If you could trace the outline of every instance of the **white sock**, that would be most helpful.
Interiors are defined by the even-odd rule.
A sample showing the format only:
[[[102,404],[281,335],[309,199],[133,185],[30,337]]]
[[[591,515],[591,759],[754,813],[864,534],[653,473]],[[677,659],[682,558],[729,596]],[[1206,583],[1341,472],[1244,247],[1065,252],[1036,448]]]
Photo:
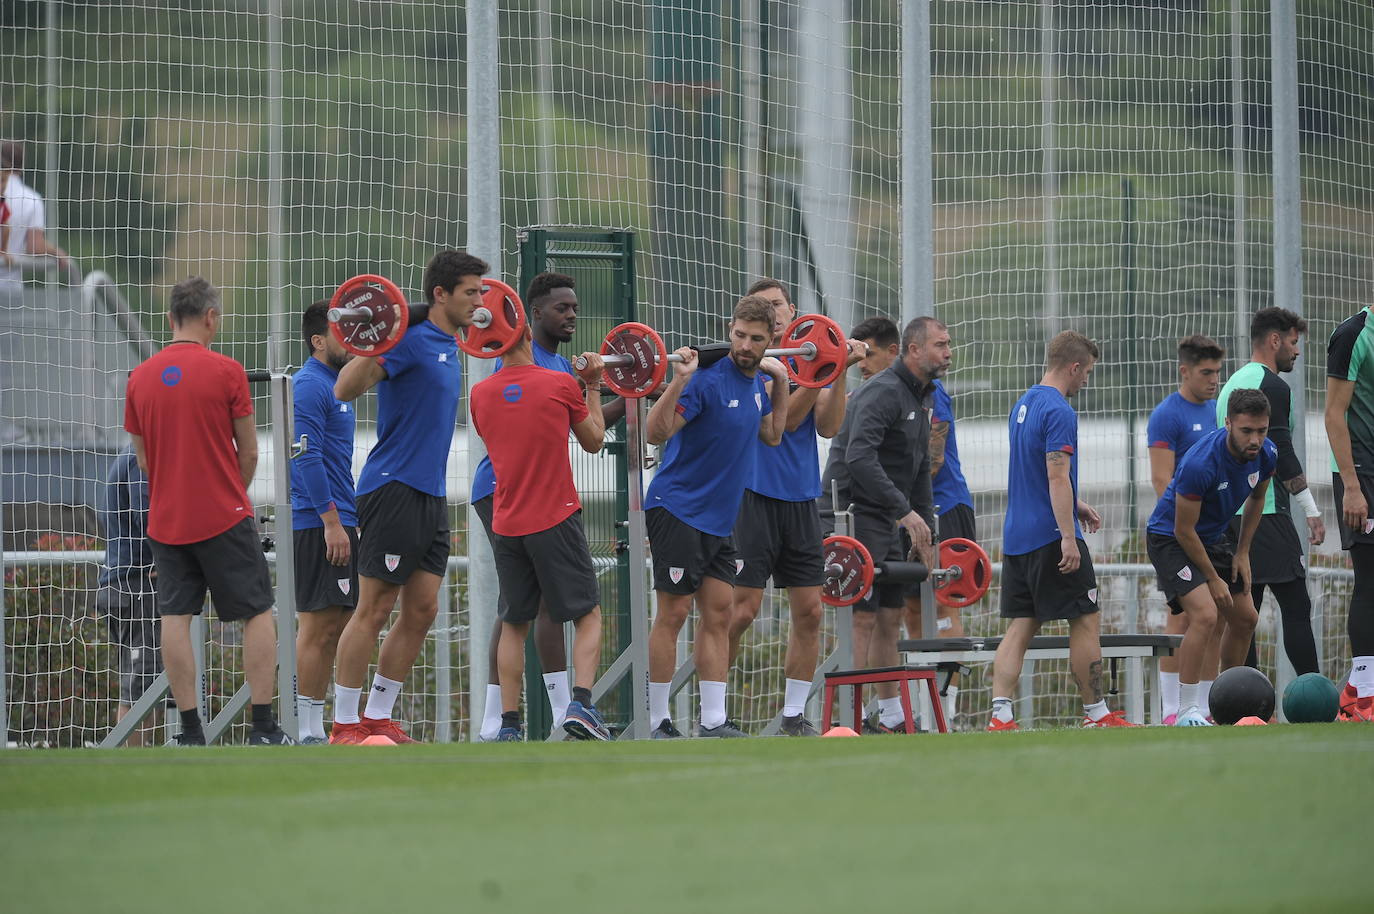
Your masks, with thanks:
[[[335,691],[334,722],[340,724],[356,724],[360,722],[358,714],[361,688],[350,688],[335,684]]]
[[[1163,712],[1163,716],[1177,715],[1180,710],[1179,703],[1180,688],[1178,672],[1161,672],[1159,674],[1159,685]]]
[[[726,689],[726,682],[716,682],[701,680],[699,684],[700,696],[701,726],[705,729],[711,729],[721,726],[727,720],[725,695]]]
[[[942,697],[942,702],[944,714],[947,724],[952,722],[957,712],[957,697],[959,693],[959,687],[951,685],[946,687],[946,693]]]
[[[317,737],[322,739],[326,737],[324,726],[324,715],[325,701],[322,699],[311,699],[310,720],[310,735]]]
[[[310,727],[312,699],[311,697],[298,694],[295,701],[298,730],[298,740],[302,740],[311,735]]]
[[[888,727],[894,727],[900,724],[904,724],[904,716],[899,696],[885,699],[881,698],[878,700],[879,716],[880,723]]]
[[[1180,714],[1196,707],[1199,711],[1203,710],[1199,704],[1199,699],[1200,683],[1194,683],[1190,684],[1180,682],[1180,696],[1179,700]]]
[[[992,700],[992,718],[1003,723],[1009,722],[1013,719],[1012,706],[1012,702],[1010,698],[1006,697],[994,697]]]
[[[1095,722],[1101,720],[1109,715],[1108,707],[1104,699],[1096,703],[1089,705],[1084,705],[1084,712],[1086,717]]]
[[[542,674],[551,707],[554,729],[561,728],[566,716],[567,708],[571,700],[571,696],[568,671],[564,671]]]
[[[787,717],[793,717],[803,715],[805,703],[809,695],[811,682],[807,681],[788,678],[785,682],[785,693],[783,715]]]
[[[378,720],[389,719],[403,683],[385,678],[378,673],[374,675],[373,685],[369,693],[365,714],[369,719]]]
[[[1362,698],[1374,696],[1374,656],[1353,656],[1351,672],[1348,679],[1350,685],[1356,690],[1357,698]]]
[[[649,686],[650,720],[651,728],[656,728],[665,720],[671,720],[669,709],[669,694],[671,683],[667,682],[658,683],[650,681]]]
[[[502,721],[502,707],[501,690],[499,684],[489,684],[486,688],[486,694],[482,724],[479,731],[479,739],[486,741],[493,741],[499,733]]]
[[[1214,680],[1202,680],[1199,682],[1198,697],[1198,706],[1200,711],[1206,716],[1210,716],[1210,690]]]

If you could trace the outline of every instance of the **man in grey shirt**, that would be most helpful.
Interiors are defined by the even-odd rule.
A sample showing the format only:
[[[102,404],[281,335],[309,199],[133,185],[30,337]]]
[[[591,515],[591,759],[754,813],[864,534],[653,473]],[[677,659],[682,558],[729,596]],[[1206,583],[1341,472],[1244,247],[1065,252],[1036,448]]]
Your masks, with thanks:
[[[934,381],[948,370],[952,358],[948,328],[931,316],[910,321],[903,333],[899,360],[864,383],[850,398],[844,423],[834,439],[822,480],[821,510],[823,527],[834,528],[833,492],[837,492],[839,508],[853,507],[852,535],[867,548],[875,563],[905,560],[909,550],[903,536],[927,567],[935,567],[931,530],[935,526],[929,458],[930,402]],[[854,662],[857,669],[896,666],[903,604],[903,583],[877,579],[869,596],[854,606],[853,627]],[[895,683],[878,684],[879,718],[874,728],[880,732],[894,732],[904,720]]]

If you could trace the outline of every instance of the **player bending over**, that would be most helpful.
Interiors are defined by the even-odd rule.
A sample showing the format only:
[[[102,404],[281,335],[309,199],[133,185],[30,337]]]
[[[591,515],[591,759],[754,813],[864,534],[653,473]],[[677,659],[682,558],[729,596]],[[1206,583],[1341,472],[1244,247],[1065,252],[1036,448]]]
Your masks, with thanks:
[[[1243,664],[1258,618],[1249,589],[1251,581],[1250,549],[1264,509],[1266,491],[1278,461],[1278,449],[1266,438],[1269,422],[1269,400],[1257,389],[1239,389],[1228,396],[1226,424],[1196,442],[1181,462],[1147,523],[1147,550],[1158,577],[1158,585],[1173,610],[1181,609],[1188,617],[1187,631],[1179,651],[1180,709],[1175,726],[1210,726],[1199,704],[1199,678],[1204,651],[1221,617],[1227,620],[1220,651],[1221,669]],[[1238,542],[1232,539],[1230,522],[1238,507],[1245,507]]]

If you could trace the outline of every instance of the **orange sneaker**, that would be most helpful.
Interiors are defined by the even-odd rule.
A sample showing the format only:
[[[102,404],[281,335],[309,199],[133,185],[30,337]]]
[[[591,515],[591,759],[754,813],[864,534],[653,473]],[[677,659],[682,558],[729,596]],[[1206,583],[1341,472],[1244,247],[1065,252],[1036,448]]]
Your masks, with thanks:
[[[1337,721],[1368,722],[1374,722],[1374,696],[1358,698],[1356,694],[1351,694],[1354,690],[1348,687],[1341,697],[1340,710],[1337,717]]]
[[[1082,728],[1131,727],[1135,727],[1139,725],[1132,723],[1125,718],[1123,710],[1108,713],[1105,717],[1095,721],[1085,716],[1083,721]]]
[[[329,744],[352,745],[359,745],[370,734],[365,725],[361,723],[344,723],[334,722],[329,739]]]
[[[377,735],[384,736],[390,739],[396,744],[416,743],[418,741],[410,737],[391,718],[381,719],[374,719],[363,716],[360,723],[367,731],[364,735]]]
[[[1014,719],[1003,722],[993,717],[986,728],[988,732],[996,732],[1015,731],[1021,729]]]

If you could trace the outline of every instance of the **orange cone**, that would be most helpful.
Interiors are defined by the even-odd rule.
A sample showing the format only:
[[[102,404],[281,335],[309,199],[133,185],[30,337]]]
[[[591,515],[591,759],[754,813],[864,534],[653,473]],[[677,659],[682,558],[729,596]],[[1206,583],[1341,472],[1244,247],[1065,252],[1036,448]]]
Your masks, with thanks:
[[[849,727],[841,726],[835,726],[824,733],[822,737],[857,737],[859,734]]]

